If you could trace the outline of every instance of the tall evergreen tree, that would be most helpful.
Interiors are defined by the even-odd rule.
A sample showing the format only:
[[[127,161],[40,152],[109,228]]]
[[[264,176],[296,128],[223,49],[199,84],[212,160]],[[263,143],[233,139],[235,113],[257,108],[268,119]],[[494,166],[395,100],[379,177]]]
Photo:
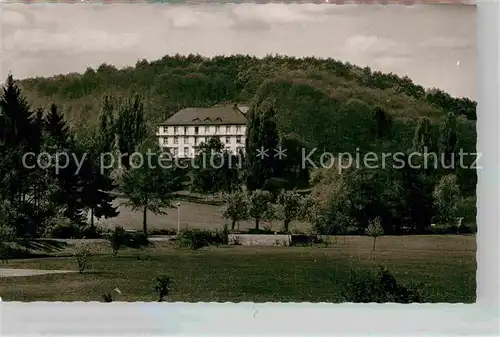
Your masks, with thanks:
[[[275,108],[271,105],[260,105],[254,104],[248,114],[246,144],[246,176],[247,189],[250,191],[263,188],[268,180],[276,175],[279,170],[278,162],[275,157],[275,152],[278,148],[279,141],[275,119]]]
[[[87,154],[83,163],[80,173],[80,177],[82,186],[81,193],[81,200],[84,208],[90,210],[90,225],[94,227],[94,218],[111,218],[119,215],[118,207],[112,205],[116,197],[111,194],[117,187],[110,175],[107,171],[100,167],[100,158],[102,143],[99,138],[89,140],[86,144],[81,145],[82,149],[80,151]]]
[[[0,98],[1,124],[0,154],[1,158],[0,173],[3,177],[1,192],[2,196],[9,204],[10,209],[14,211],[10,214],[16,217],[9,220],[15,230],[17,236],[39,236],[43,230],[44,221],[51,213],[47,201],[51,185],[46,173],[36,165],[36,156],[24,156],[30,152],[37,154],[42,150],[42,119],[43,113],[40,109],[34,114],[21,93],[20,89],[10,74],[3,88],[2,96]]]
[[[132,153],[135,152],[136,148],[147,136],[147,130],[144,115],[144,107],[140,97],[137,93],[132,99],[128,98],[120,108],[119,114],[115,126],[115,128],[118,140],[118,148],[121,154],[121,163],[126,169],[130,168],[129,158]]]
[[[54,104],[51,104],[49,111],[46,116],[44,120],[45,130],[48,137],[48,146],[51,147],[62,150],[63,149],[68,149],[69,145],[70,135],[70,131],[69,127],[66,122],[63,115],[58,111],[58,107]]]
[[[57,154],[62,157],[63,153],[66,156],[64,160],[68,160],[68,163],[59,163],[63,166],[57,168],[53,166],[50,169],[50,173],[57,185],[57,190],[52,196],[52,200],[55,205],[60,205],[63,215],[72,220],[77,221],[81,219],[83,209],[83,205],[81,195],[83,185],[78,170],[78,166],[74,159],[76,156],[79,160],[83,154],[78,152],[77,144],[66,121],[56,105],[52,104],[44,120],[45,147],[45,151],[55,156]]]

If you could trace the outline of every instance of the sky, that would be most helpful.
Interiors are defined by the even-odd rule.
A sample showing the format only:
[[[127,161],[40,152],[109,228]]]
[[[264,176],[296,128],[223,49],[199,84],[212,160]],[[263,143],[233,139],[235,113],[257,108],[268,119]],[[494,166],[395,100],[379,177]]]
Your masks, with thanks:
[[[89,66],[95,68],[105,62],[119,67],[132,66],[140,59],[156,60],[167,54],[183,54],[196,53],[206,56],[237,54],[248,54],[261,57],[267,54],[283,54],[300,57],[304,56],[329,57],[378,70],[408,76],[416,83],[428,88],[434,87],[442,89],[454,96],[476,98],[476,6],[434,5],[411,6],[391,5],[276,4],[220,4],[208,5],[118,4],[108,5],[91,3],[71,4],[4,4],[0,5],[0,77],[2,81],[10,71],[15,78],[46,76],[72,72],[82,72]]]

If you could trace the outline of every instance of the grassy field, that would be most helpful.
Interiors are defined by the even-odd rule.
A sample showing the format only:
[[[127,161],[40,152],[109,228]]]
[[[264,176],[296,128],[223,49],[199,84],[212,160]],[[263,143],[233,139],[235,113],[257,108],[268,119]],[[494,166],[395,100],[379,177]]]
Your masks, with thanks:
[[[222,218],[220,206],[184,201],[180,201],[180,228],[191,228],[207,230],[217,229],[221,229],[225,223],[230,224],[230,221]],[[126,229],[142,229],[142,212],[134,211],[126,205],[126,199],[118,198],[114,204],[119,207],[120,214],[117,217],[105,220],[104,223],[109,227],[113,227],[118,224]],[[169,213],[165,215],[156,215],[150,212],[148,214],[148,225],[149,229],[176,229],[178,212],[176,208],[165,210]],[[278,221],[268,223],[261,221],[260,227],[268,226],[277,232],[282,224]],[[253,221],[248,220],[240,222],[240,230],[247,230],[254,227]],[[311,227],[307,224],[298,222],[293,222],[291,227],[306,231]],[[174,205],[179,201],[175,201],[171,203]]]
[[[475,236],[444,236],[420,236],[382,237],[377,240],[377,251],[371,252],[372,240],[367,237],[347,237],[345,246],[341,237],[338,244],[328,247],[258,247],[236,246],[207,247],[196,251],[175,249],[166,242],[155,242],[155,246],[144,251],[126,250],[119,252],[117,257],[113,257],[107,243],[95,241],[91,244],[96,253],[88,270],[82,274],[55,274],[38,276],[3,278],[0,283],[0,295],[4,301],[100,301],[103,293],[112,291],[115,301],[153,301],[157,299],[154,290],[155,278],[160,275],[169,275],[173,283],[169,301],[184,301],[191,302],[206,301],[230,302],[251,301],[256,302],[277,301],[338,302],[341,290],[352,265],[361,268],[376,268],[377,264],[382,264],[390,270],[399,282],[409,285],[423,282],[422,290],[431,302],[474,302],[476,287],[476,245]],[[10,261],[2,266],[12,268],[66,269],[75,270],[77,265],[69,255],[73,247],[68,246],[51,257]],[[121,295],[113,291],[116,286],[122,291]]]

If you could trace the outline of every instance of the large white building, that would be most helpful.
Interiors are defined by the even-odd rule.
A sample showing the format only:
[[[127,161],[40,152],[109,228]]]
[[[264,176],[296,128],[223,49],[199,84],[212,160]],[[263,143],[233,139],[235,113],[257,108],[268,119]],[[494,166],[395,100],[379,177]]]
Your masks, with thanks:
[[[226,149],[235,153],[245,147],[246,121],[245,113],[249,108],[233,106],[220,106],[222,107],[200,108],[186,108],[179,111],[159,126],[157,134],[160,146],[166,148],[175,156],[181,158],[191,158],[195,156],[198,148],[201,144],[207,141],[212,137],[218,137]]]

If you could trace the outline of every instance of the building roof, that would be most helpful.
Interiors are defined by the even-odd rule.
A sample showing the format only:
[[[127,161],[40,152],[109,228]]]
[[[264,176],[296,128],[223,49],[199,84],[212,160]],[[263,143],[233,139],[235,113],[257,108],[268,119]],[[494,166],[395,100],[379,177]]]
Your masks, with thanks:
[[[243,125],[247,122],[243,111],[239,107],[233,106],[221,106],[223,107],[200,108],[187,108],[180,110],[160,125],[212,125],[239,124]]]

